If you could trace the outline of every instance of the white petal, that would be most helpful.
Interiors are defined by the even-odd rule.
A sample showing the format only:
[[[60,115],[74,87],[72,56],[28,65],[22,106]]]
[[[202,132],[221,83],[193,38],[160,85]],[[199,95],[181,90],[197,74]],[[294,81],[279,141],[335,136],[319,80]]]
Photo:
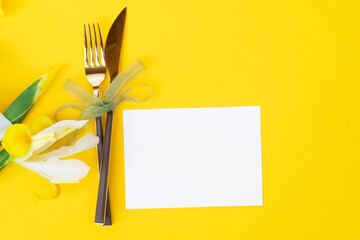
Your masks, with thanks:
[[[88,133],[78,140],[74,145],[62,147],[58,149],[48,153],[32,157],[30,160],[33,161],[42,161],[50,158],[64,158],[75,154],[92,148],[97,146],[99,142],[99,138],[92,133]]]
[[[33,150],[31,149],[25,156],[21,157],[14,158],[13,161],[16,162],[16,163],[25,161],[29,159],[33,154]]]
[[[64,120],[56,123],[48,128],[45,129],[36,135],[41,134],[49,132],[54,132],[59,133],[63,131],[68,128],[79,129],[83,127],[88,121],[86,120],[82,120],[78,121],[74,120]]]
[[[75,183],[85,177],[89,171],[90,167],[83,162],[79,160],[74,159],[62,160],[55,158],[51,158],[46,161],[26,161],[18,163],[17,164],[30,170],[48,179],[53,183]]]
[[[12,125],[10,121],[1,113],[0,114],[0,141],[1,141],[7,128],[11,126]]]
[[[52,145],[57,139],[55,137],[53,132],[49,132],[49,133],[40,134],[33,136],[31,147],[33,151],[33,155],[34,155],[46,149]]]

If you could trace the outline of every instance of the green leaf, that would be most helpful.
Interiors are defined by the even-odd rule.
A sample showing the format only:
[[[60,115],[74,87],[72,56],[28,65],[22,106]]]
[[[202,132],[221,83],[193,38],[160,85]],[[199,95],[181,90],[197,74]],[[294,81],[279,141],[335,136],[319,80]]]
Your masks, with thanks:
[[[51,83],[55,76],[58,70],[58,67],[53,69],[47,74],[42,76],[26,89],[20,96],[16,98],[14,102],[7,108],[3,114],[12,124],[21,123],[25,118],[28,114],[34,105],[37,100],[48,87]],[[0,153],[0,171],[7,165],[11,158],[11,156],[4,148]]]
[[[21,123],[25,118],[32,108],[37,100],[48,87],[51,83],[56,75],[57,71],[58,71],[58,67],[53,69],[47,74],[42,76],[30,86],[7,108],[3,114],[10,122],[14,124],[17,123]]]
[[[3,170],[11,159],[11,155],[7,153],[7,152],[4,148],[1,152],[0,150],[0,171]]]
[[[41,79],[39,79],[24,91],[7,109],[3,114],[10,122],[14,124],[17,123],[21,123],[25,118],[31,109],[34,104],[35,100],[36,93],[38,86],[39,83]]]

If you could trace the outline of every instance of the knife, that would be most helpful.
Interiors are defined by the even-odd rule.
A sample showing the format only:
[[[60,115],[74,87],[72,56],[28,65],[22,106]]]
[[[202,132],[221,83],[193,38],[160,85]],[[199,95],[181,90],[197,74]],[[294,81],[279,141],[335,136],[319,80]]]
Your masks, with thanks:
[[[105,130],[105,137],[103,149],[102,160],[100,164],[100,176],[98,190],[97,202],[95,216],[95,223],[100,224],[106,225],[105,221],[105,217],[107,202],[109,200],[108,195],[108,180],[110,159],[111,139],[112,135],[113,115],[113,111],[107,113],[107,118]],[[118,16],[112,25],[108,34],[105,46],[105,60],[106,64],[110,77],[110,81],[113,81],[118,74],[119,68],[119,62],[125,23],[126,11],[125,7]]]

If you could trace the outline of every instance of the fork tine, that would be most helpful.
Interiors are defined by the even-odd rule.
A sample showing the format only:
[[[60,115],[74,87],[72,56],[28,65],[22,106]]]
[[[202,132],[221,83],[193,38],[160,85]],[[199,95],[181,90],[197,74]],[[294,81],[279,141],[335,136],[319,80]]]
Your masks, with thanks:
[[[99,66],[100,65],[99,56],[100,53],[98,51],[98,43],[96,33],[95,25],[93,22],[93,29],[94,37],[95,53],[96,58],[94,57],[96,62],[96,66]]]
[[[101,55],[102,64],[100,65],[105,66],[104,51],[102,39],[100,28],[99,23],[97,23],[99,36],[100,45]]]
[[[89,42],[90,54],[91,66],[95,67],[93,66],[95,66],[94,63],[93,51],[92,47],[92,43],[91,30],[90,26],[88,23],[89,37]]]
[[[85,63],[85,67],[88,67],[89,65],[88,52],[87,43],[86,28],[84,23],[84,55]]]

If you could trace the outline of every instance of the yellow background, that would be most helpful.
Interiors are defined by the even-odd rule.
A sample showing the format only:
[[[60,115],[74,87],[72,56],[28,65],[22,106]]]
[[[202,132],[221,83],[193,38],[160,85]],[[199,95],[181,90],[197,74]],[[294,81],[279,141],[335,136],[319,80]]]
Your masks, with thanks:
[[[6,16],[0,20],[0,111],[4,110],[35,79],[56,65],[61,65],[61,70],[53,85],[40,100],[27,119],[28,124],[39,114],[49,114],[62,103],[76,101],[61,90],[64,80],[70,78],[90,90],[90,86],[85,79],[83,65],[83,23],[99,22],[105,36],[117,14],[127,5],[128,10],[121,62],[121,69],[139,57],[148,68],[137,82],[151,84],[155,91],[153,98],[144,104],[128,103],[116,110],[110,177],[110,186],[114,226],[106,228],[93,224],[97,189],[96,151],[93,149],[78,156],[93,168],[80,184],[62,185],[62,195],[57,200],[34,203],[34,193],[44,194],[51,190],[51,186],[46,180],[18,166],[10,166],[0,173],[0,240],[17,239],[167,239],[360,239],[359,217],[360,213],[359,173],[360,167],[360,131],[359,124],[360,56],[360,1],[299,0],[289,1],[238,0],[226,1],[185,0],[179,1],[151,0],[98,1],[92,0],[3,0],[3,6]],[[122,125],[121,109],[233,106],[248,106],[261,105],[264,206],[249,207],[125,210]]]

